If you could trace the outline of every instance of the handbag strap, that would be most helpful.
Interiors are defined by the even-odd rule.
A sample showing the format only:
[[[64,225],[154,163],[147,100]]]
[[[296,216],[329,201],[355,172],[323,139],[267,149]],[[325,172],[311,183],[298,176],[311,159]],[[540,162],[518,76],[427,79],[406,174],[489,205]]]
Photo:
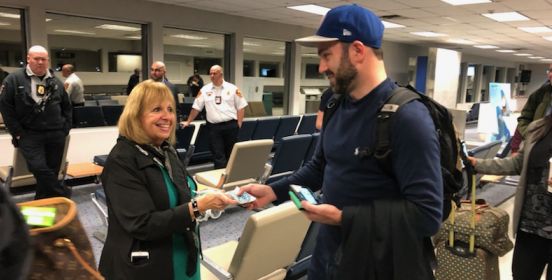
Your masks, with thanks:
[[[54,241],[54,245],[57,247],[64,247],[68,248],[78,262],[79,263],[96,279],[100,280],[104,280],[104,277],[97,271],[90,266],[82,257],[77,250],[74,244],[70,239],[64,238],[59,238]]]
[[[71,200],[64,197],[54,197],[50,198],[37,200],[18,203],[18,206],[33,206],[37,207],[44,206],[52,206],[58,204],[64,204],[68,206],[68,211],[66,215],[53,225],[49,227],[35,228],[30,229],[30,235],[36,235],[41,233],[48,232],[56,231],[64,227],[74,220],[77,214],[77,207],[75,203]]]

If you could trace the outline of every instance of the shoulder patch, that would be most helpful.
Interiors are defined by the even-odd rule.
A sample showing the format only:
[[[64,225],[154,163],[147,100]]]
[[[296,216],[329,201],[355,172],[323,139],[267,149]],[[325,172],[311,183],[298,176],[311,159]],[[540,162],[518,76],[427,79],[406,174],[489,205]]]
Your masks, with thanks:
[[[0,95],[4,93],[5,89],[5,85],[3,83],[0,87]]]
[[[236,89],[236,95],[239,97],[243,97],[241,91],[238,89]]]
[[[201,96],[202,92],[200,90],[196,96],[196,98],[199,98]]]

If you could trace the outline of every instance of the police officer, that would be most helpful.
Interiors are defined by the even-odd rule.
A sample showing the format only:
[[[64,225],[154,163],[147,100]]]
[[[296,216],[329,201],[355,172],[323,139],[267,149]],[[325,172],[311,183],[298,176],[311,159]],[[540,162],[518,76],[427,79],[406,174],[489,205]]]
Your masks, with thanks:
[[[26,67],[15,71],[4,80],[0,93],[0,109],[9,132],[12,136],[12,144],[18,148],[26,160],[29,171],[33,174],[37,182],[35,199],[59,196],[70,196],[70,192],[58,180],[58,176],[65,144],[65,139],[71,127],[72,119],[72,107],[68,95],[65,91],[63,83],[55,77],[53,71],[49,69],[49,57],[48,52],[44,47],[36,45],[31,47],[28,51]]]
[[[210,68],[210,76],[211,82],[203,87],[198,94],[195,100],[188,119],[181,125],[185,127],[205,108],[206,112],[207,124],[209,128],[210,138],[210,147],[214,157],[214,166],[216,169],[225,167],[233,147],[237,140],[238,132],[244,117],[244,109],[248,104],[238,88],[232,84],[223,80],[223,68],[219,65],[215,65]]]

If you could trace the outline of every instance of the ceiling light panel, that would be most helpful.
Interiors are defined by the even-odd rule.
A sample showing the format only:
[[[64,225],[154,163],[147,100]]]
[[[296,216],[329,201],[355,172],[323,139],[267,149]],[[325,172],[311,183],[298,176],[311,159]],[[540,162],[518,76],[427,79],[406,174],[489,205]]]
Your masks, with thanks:
[[[403,25],[390,22],[384,21],[382,19],[382,22],[385,28],[391,29],[394,28],[404,28],[405,26]]]
[[[513,53],[517,51],[514,50],[502,49],[500,50],[496,50],[497,52],[506,53]]]
[[[91,32],[80,31],[78,30],[60,29],[56,29],[53,31],[61,33],[77,34],[84,35],[95,35],[95,33]]]
[[[193,35],[183,34],[176,34],[174,35],[170,35],[171,37],[183,39],[194,40],[204,40],[208,38],[206,37]]]
[[[331,9],[317,5],[309,4],[307,5],[302,5],[292,6],[288,6],[287,8],[295,10],[313,14],[320,15],[324,15]]]
[[[487,3],[491,3],[491,1],[489,0],[441,0],[441,1],[455,6],[462,5],[476,4]]]
[[[548,27],[544,26],[539,26],[537,27],[518,27],[518,29],[529,33],[545,33],[552,32],[552,29]]]
[[[15,19],[19,19],[20,17],[20,15],[18,14],[2,12],[0,12],[0,17],[10,18]]]
[[[520,21],[525,21],[530,20],[529,18],[519,13],[515,12],[505,12],[501,13],[486,13],[481,15],[499,22]]]
[[[140,31],[141,29],[142,28],[127,26],[123,25],[107,24],[103,24],[95,27],[96,28],[109,30],[126,31]]]
[[[446,36],[446,34],[439,33],[433,32],[410,32],[410,34],[411,34],[424,37],[439,37]]]
[[[491,45],[474,45],[474,47],[484,49],[495,49],[499,47],[492,45]]]

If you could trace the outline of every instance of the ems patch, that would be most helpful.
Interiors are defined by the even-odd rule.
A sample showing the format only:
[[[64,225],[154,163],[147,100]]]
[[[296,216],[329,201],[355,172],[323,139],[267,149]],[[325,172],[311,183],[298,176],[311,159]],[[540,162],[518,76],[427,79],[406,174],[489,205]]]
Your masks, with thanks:
[[[241,92],[238,88],[236,91],[236,95],[239,97],[243,97]]]
[[[5,89],[5,85],[2,84],[0,87],[0,95],[4,93]]]
[[[201,96],[202,92],[200,91],[199,91],[196,97],[197,98],[199,98]]]

